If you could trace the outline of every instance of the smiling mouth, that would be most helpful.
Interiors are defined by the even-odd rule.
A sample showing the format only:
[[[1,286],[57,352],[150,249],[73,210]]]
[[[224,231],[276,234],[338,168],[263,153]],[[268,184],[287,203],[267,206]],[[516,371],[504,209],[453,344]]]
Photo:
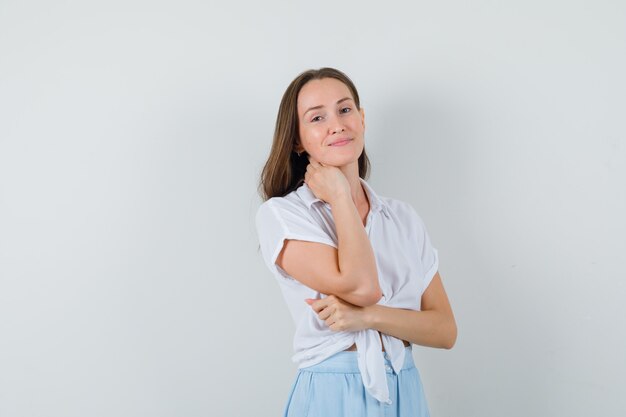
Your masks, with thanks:
[[[346,140],[341,140],[333,143],[328,146],[338,146],[343,145],[351,141],[353,139],[344,139]]]

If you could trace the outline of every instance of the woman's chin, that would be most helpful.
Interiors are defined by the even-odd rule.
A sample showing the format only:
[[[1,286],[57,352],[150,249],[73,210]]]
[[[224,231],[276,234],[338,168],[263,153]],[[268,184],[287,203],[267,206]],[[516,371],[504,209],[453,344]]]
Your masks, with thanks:
[[[332,166],[340,168],[346,166],[348,166],[352,164],[357,164],[358,166],[358,157],[353,157],[349,158],[348,157],[344,158],[332,158],[325,161],[320,161],[322,165],[327,166]]]

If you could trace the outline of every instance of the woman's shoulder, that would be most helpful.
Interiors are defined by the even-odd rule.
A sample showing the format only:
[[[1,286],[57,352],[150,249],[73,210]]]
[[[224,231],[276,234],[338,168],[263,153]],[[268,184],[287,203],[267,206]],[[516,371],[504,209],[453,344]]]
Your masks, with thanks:
[[[266,200],[258,207],[256,216],[258,220],[265,215],[269,214],[273,217],[287,218],[295,220],[299,219],[303,220],[310,217],[307,205],[298,194],[297,190],[295,190],[282,197],[278,196],[272,197]]]
[[[264,207],[271,207],[275,209],[282,210],[302,210],[306,209],[306,205],[297,195],[296,191],[293,191],[288,194],[282,197],[278,196],[272,197],[262,202],[259,208]]]

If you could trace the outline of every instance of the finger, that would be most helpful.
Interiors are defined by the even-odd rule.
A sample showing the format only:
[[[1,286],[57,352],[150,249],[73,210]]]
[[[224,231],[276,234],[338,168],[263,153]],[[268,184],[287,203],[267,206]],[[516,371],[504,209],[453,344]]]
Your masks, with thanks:
[[[330,325],[329,326],[330,330],[337,332],[342,331],[343,329],[341,325],[339,323],[335,322]]]
[[[319,314],[326,306],[325,304],[321,304],[320,301],[318,301],[313,303],[312,302],[311,306],[316,313]]]
[[[329,318],[334,312],[334,310],[330,307],[332,306],[328,306],[322,310],[318,313],[318,316],[321,320],[325,320]]]
[[[324,299],[320,299],[315,301],[311,304],[311,306],[317,314],[318,313],[322,311],[322,310],[328,306],[328,299],[327,301],[325,297]]]

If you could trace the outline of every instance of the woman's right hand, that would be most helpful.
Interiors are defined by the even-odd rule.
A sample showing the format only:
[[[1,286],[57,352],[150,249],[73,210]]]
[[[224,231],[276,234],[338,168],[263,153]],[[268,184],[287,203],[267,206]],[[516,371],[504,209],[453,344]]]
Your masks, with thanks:
[[[337,198],[345,195],[350,196],[350,186],[348,180],[340,169],[334,166],[324,166],[309,155],[307,155],[309,162],[305,176],[305,182],[309,187],[316,197],[330,204]]]

